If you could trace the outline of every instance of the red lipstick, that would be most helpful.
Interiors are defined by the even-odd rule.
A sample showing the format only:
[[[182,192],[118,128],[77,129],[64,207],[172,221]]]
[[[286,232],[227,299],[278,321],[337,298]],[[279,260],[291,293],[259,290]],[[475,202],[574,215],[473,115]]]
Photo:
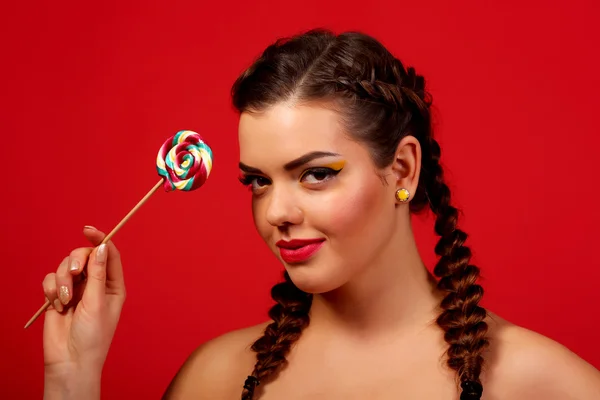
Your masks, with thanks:
[[[321,238],[316,239],[296,239],[289,241],[280,240],[276,244],[280,251],[281,257],[285,262],[290,264],[303,262],[307,260],[321,248],[325,239]]]

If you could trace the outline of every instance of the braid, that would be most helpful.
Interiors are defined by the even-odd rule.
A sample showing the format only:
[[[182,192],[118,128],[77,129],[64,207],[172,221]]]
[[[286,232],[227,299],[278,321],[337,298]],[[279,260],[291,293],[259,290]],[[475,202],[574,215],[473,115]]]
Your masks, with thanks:
[[[387,106],[389,106],[396,110],[406,110],[415,106],[422,112],[429,108],[428,98],[427,100],[425,93],[420,94],[416,88],[419,81],[424,78],[415,76],[415,70],[411,67],[403,74],[394,72],[395,77],[393,83],[375,79],[375,71],[374,67],[371,74],[372,78],[368,80],[364,79],[354,81],[346,77],[338,77],[336,81],[337,85],[344,89],[348,89],[364,100],[378,101]]]
[[[442,312],[436,322],[445,332],[444,338],[449,345],[447,365],[457,372],[462,388],[461,400],[479,400],[483,389],[479,378],[484,360],[482,354],[488,344],[487,337],[486,310],[478,305],[483,295],[483,288],[476,283],[480,270],[475,266],[470,264],[471,252],[464,244],[468,235],[457,228],[458,210],[450,204],[450,191],[443,178],[443,170],[439,162],[441,153],[439,144],[432,136],[429,110],[431,101],[426,92],[424,78],[415,74],[414,68],[404,68],[398,59],[392,61],[391,76],[384,76],[388,81],[374,80],[375,72],[370,73],[371,79],[355,81],[345,78],[338,78],[338,85],[351,91],[364,101],[381,103],[394,111],[398,118],[396,131],[402,135],[407,131],[416,136],[422,145],[423,157],[422,180],[411,204],[411,211],[420,211],[428,202],[431,209],[436,214],[435,232],[441,237],[435,248],[435,252],[440,258],[433,272],[439,279],[438,288],[447,294],[441,303]]]
[[[431,209],[436,215],[435,232],[441,237],[435,248],[435,252],[440,258],[434,269],[434,274],[439,277],[438,288],[447,293],[441,304],[442,312],[436,322],[445,332],[445,340],[449,344],[447,365],[457,372],[462,388],[461,400],[479,400],[483,389],[479,378],[484,360],[482,354],[489,343],[486,337],[487,327],[485,319],[488,312],[478,304],[483,296],[483,288],[476,283],[479,276],[479,268],[470,264],[471,252],[464,244],[468,235],[457,228],[458,210],[450,204],[450,191],[443,179],[443,170],[439,163],[440,153],[439,144],[431,137],[429,141],[431,156],[426,172],[430,179],[425,179],[427,195]]]
[[[269,315],[273,322],[266,327],[263,336],[254,342],[251,349],[256,353],[257,360],[252,373],[245,382],[241,400],[252,400],[256,386],[278,373],[287,361],[285,357],[289,352],[292,346],[299,338],[303,329],[309,325],[309,312],[312,302],[312,295],[303,292],[296,287],[290,279],[288,273],[284,272],[285,281],[277,284],[271,289],[271,296],[277,303],[269,310]]]

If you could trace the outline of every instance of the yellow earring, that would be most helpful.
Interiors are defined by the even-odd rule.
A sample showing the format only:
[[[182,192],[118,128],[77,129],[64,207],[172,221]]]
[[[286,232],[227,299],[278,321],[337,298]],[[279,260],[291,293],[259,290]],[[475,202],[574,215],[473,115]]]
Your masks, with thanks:
[[[410,193],[407,189],[403,188],[399,189],[398,189],[395,194],[396,199],[401,202],[406,202],[408,201],[410,197]]]

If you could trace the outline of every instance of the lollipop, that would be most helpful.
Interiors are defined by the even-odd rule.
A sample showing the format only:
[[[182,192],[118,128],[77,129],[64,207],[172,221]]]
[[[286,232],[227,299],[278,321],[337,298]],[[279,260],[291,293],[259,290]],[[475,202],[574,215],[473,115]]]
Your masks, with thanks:
[[[161,178],[154,186],[103,240],[101,244],[108,242],[133,214],[162,186],[166,192],[175,191],[191,191],[199,188],[205,183],[212,169],[213,157],[211,148],[206,144],[198,133],[188,130],[182,130],[164,142],[158,153],[156,161],[156,168]],[[50,305],[50,301],[46,299],[46,302],[26,324],[25,329],[31,325]],[[85,280],[85,269],[82,274]]]
[[[209,175],[212,168],[212,151],[203,141],[200,135],[192,131],[182,130],[164,143],[159,152],[157,158],[157,166],[158,174],[164,177],[164,191],[180,190],[187,191],[196,189],[204,184]]]

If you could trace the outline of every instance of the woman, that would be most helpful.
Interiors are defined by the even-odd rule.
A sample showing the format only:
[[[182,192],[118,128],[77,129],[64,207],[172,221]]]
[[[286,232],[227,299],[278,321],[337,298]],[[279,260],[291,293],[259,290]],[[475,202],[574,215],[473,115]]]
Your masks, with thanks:
[[[163,396],[169,399],[390,399],[600,399],[600,372],[565,348],[537,334],[515,326],[486,311],[479,303],[484,290],[476,283],[480,270],[469,262],[471,253],[465,243],[467,235],[457,227],[457,210],[452,206],[440,163],[440,147],[431,133],[430,102],[423,78],[397,60],[375,39],[355,32],[337,36],[327,31],[313,31],[274,44],[235,82],[232,92],[234,105],[239,112],[240,180],[252,190],[252,208],[256,229],[285,267],[285,281],[273,287],[272,296],[277,304],[270,310],[270,322],[232,332],[201,345],[184,364]],[[44,282],[45,295],[56,305],[46,313],[44,336],[46,375],[45,398],[99,398],[100,376],[126,294],[118,250],[110,242],[98,248],[76,248]],[[435,251],[439,258],[432,277],[421,261],[411,229],[410,213],[429,208],[436,216],[435,231],[441,237]],[[73,280],[87,263],[87,285],[73,294]],[[99,245],[105,234],[88,226],[83,231],[93,245]]]

